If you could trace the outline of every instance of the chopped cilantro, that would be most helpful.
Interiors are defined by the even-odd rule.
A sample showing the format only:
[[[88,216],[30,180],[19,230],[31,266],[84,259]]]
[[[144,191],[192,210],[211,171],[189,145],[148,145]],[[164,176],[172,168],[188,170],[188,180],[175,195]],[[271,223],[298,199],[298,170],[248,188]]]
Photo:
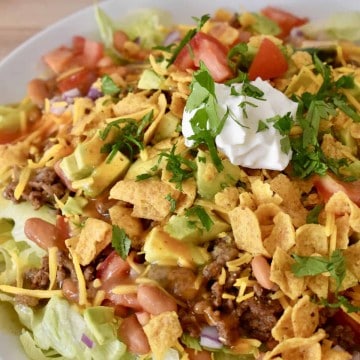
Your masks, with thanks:
[[[257,132],[261,132],[266,130],[270,128],[269,127],[264,121],[260,120],[259,119],[258,125]]]
[[[358,312],[360,311],[360,307],[352,305],[348,299],[345,297],[340,295],[334,300],[338,300],[335,302],[329,302],[329,301],[325,299],[321,299],[320,304],[321,305],[332,308],[338,308],[342,307],[346,309],[347,313]]]
[[[196,205],[186,210],[185,215],[189,217],[190,216],[194,215],[198,217],[203,227],[208,231],[210,231],[211,228],[214,223],[213,221],[206,211],[203,207],[199,205]]]
[[[117,151],[121,152],[131,160],[132,160],[137,153],[144,148],[143,139],[144,132],[152,120],[153,118],[153,111],[149,111],[140,121],[128,118],[123,118],[115,120],[107,124],[107,125],[100,133],[100,138],[105,141],[110,132],[113,128],[118,129],[114,140],[104,145],[101,149],[101,151],[110,154],[107,161],[110,162],[115,155]]]
[[[185,158],[179,154],[175,153],[176,148],[175,144],[169,152],[164,151],[160,153],[159,158],[159,164],[163,157],[167,160],[166,166],[166,170],[172,173],[172,176],[169,181],[175,183],[177,188],[180,190],[182,189],[182,182],[187,179],[193,177],[195,172],[197,168],[195,162]]]
[[[167,194],[165,197],[165,199],[169,201],[170,205],[170,212],[174,212],[176,208],[176,200],[170,195],[172,194]]]
[[[222,118],[218,115],[218,106],[215,91],[215,83],[204,63],[200,61],[200,69],[193,74],[193,79],[191,85],[191,92],[186,104],[186,111],[191,111],[197,109],[193,117],[190,121],[194,134],[189,139],[194,141],[196,147],[197,146],[202,144],[207,146],[212,160],[216,168],[219,172],[223,170],[223,165],[216,148],[215,142],[215,138],[221,131],[229,112],[226,112]]]
[[[101,90],[104,95],[109,95],[114,96],[118,94],[121,90],[115,83],[109,75],[104,75],[101,79]]]
[[[112,246],[122,259],[126,259],[129,253],[131,245],[131,241],[127,236],[124,230],[116,225],[113,225],[112,230],[112,238],[111,242]]]
[[[298,277],[307,276],[313,276],[328,272],[334,279],[336,283],[336,289],[338,290],[341,284],[344,279],[346,274],[346,270],[345,259],[342,253],[338,248],[331,254],[330,259],[320,256],[300,256],[293,253],[293,258],[295,259],[296,263],[292,265],[291,269],[294,274]]]
[[[306,223],[311,224],[317,224],[319,223],[318,218],[320,214],[324,207],[324,205],[323,204],[319,204],[314,207],[314,208],[310,210],[306,218]]]

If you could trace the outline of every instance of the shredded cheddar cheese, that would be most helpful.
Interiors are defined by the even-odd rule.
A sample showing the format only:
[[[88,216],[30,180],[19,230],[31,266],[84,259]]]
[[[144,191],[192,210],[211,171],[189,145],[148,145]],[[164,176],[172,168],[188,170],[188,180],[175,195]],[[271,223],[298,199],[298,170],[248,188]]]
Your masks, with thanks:
[[[62,291],[60,290],[40,290],[26,289],[8,285],[0,285],[0,291],[11,294],[16,295],[20,295],[29,296],[37,298],[41,298],[43,299],[50,298],[54,296],[62,296]]]
[[[53,289],[54,286],[56,282],[57,270],[57,265],[58,267],[57,260],[57,254],[58,250],[57,247],[52,247],[48,249],[49,273],[49,279],[50,283],[49,286],[49,290]]]
[[[18,184],[17,185],[14,192],[14,196],[16,200],[19,200],[26,186],[31,175],[31,169],[28,167],[24,167],[21,171]]]
[[[88,304],[87,295],[86,284],[83,272],[82,271],[80,265],[79,260],[76,254],[72,251],[71,247],[68,247],[72,259],[76,275],[78,281],[79,301],[79,305],[86,305]]]

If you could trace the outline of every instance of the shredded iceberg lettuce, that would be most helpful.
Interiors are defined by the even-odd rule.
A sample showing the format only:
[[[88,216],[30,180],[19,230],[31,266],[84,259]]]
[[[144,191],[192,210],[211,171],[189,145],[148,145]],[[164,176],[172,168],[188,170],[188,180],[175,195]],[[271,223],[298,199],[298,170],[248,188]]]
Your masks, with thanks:
[[[343,12],[341,13],[337,13],[324,20],[312,21],[300,27],[301,31],[308,37],[317,39],[322,40],[334,39],[343,40],[347,40],[355,42],[360,42],[360,29],[359,25],[360,21],[360,12]]]
[[[161,45],[172,23],[170,13],[157,9],[144,9],[133,12],[126,17],[126,19],[116,24],[113,21],[98,5],[95,9],[96,18],[101,38],[104,43],[106,48],[112,52],[116,51],[113,46],[113,32],[118,29],[125,31],[131,40],[138,39],[142,47],[148,48],[149,49],[157,45]]]
[[[15,309],[19,316],[20,320],[28,330],[24,330],[20,338],[26,353],[30,359],[51,359],[49,358],[62,359],[96,360],[107,359],[112,360],[133,358],[126,351],[126,346],[117,339],[116,332],[117,325],[112,308],[104,307],[88,308],[82,314],[66,300],[58,297],[53,297],[43,309],[34,309],[24,305],[19,304],[15,305]],[[101,344],[97,341],[99,334],[103,332],[107,335],[102,338]],[[89,316],[88,312],[97,313],[98,317]],[[82,340],[85,335],[90,344]]]

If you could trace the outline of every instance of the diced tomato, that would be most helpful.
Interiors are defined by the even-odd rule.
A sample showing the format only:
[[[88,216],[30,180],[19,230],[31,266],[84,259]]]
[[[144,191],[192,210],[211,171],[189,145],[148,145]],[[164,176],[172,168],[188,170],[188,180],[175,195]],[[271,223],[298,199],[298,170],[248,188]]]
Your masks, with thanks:
[[[67,76],[59,81],[57,85],[60,91],[64,92],[71,89],[77,88],[82,94],[86,94],[91,86],[97,78],[95,71],[89,69],[83,68],[78,71]]]
[[[344,182],[334,178],[329,175],[323,176],[314,176],[314,184],[318,192],[326,203],[332,195],[337,192],[341,191],[347,194],[350,199],[355,203],[360,206],[360,181],[348,182]]]
[[[72,41],[72,47],[73,51],[75,54],[79,54],[83,53],[86,39],[82,36],[76,35],[77,36],[73,36]]]
[[[104,55],[104,47],[102,43],[95,41],[87,39],[86,38],[83,51],[84,59],[84,65],[90,68],[92,68],[96,66],[98,62]]]
[[[56,219],[56,237],[58,241],[64,243],[64,248],[65,246],[65,240],[69,238],[70,236],[70,229],[68,221],[66,218],[66,217],[58,215]]]
[[[58,74],[64,71],[73,58],[74,54],[73,54],[72,50],[66,47],[62,46],[55,49],[49,52],[43,56],[43,59],[46,64],[57,74]]]
[[[233,74],[227,62],[227,55],[228,49],[215,38],[202,32],[198,32],[190,42],[180,52],[174,63],[179,68],[182,70],[198,68],[201,60],[202,60],[208,69],[211,75],[216,82],[222,82],[230,78]]]
[[[97,268],[97,276],[101,281],[102,283],[109,282],[117,282],[117,280],[123,279],[127,277],[129,273],[130,269],[130,265],[124,260],[113,250],[106,258]]]
[[[306,18],[301,18],[294,15],[286,11],[276,8],[277,7],[268,6],[261,10],[261,13],[265,16],[269,18],[278,24],[282,31],[278,36],[282,38],[286,38],[290,33],[293,28],[304,24],[309,20]]]
[[[255,80],[258,76],[263,80],[267,80],[272,79],[278,77],[282,75],[286,72],[288,68],[288,64],[286,59],[284,55],[281,51],[272,41],[267,38],[264,38],[260,45],[259,49],[253,61],[250,66],[248,76],[250,80]]]

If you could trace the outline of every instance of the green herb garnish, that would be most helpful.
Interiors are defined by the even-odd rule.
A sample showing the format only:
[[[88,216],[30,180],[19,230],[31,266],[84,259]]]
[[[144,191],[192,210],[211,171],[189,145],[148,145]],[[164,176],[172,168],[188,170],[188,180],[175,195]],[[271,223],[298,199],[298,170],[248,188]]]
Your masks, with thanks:
[[[209,232],[211,228],[214,223],[213,221],[206,211],[203,207],[199,205],[196,205],[186,210],[185,214],[188,218],[190,216],[194,216],[194,215],[198,217],[203,227]]]
[[[115,83],[109,75],[104,75],[101,79],[101,90],[104,95],[107,95],[114,96],[120,93],[121,90]]]
[[[127,236],[124,229],[123,229],[116,225],[113,225],[112,230],[112,238],[111,242],[112,246],[122,259],[126,259],[129,253],[131,245],[131,241]]]

